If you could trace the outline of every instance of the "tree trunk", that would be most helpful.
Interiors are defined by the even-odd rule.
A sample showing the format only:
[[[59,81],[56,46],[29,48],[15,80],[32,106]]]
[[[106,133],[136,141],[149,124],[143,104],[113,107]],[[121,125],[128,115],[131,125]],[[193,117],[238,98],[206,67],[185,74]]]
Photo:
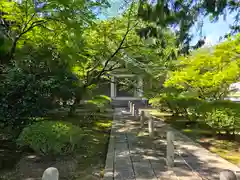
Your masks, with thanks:
[[[77,106],[79,105],[82,98],[82,95],[77,95],[75,98],[73,105],[70,106],[70,110],[68,114],[70,116],[74,116],[76,113]]]
[[[65,100],[63,100],[63,105],[61,105],[65,108],[67,105],[67,101]]]
[[[15,37],[12,43],[11,49],[10,50],[7,56],[8,56],[5,61],[5,62],[2,63],[9,64],[10,63],[14,56],[16,49],[17,43],[19,39],[18,37]]]
[[[86,91],[86,87],[88,86],[85,86],[81,87],[81,88],[77,90],[75,97],[74,103],[73,104],[70,108],[70,110],[68,114],[70,116],[74,116],[76,112],[76,110],[78,106],[79,105],[81,100],[82,100],[82,98]]]

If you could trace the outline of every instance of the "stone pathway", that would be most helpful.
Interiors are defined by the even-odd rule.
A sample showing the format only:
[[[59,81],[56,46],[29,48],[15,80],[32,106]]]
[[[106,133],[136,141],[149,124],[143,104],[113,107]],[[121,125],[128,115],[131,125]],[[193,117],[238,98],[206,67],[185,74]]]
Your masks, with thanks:
[[[104,174],[104,180],[176,180],[199,180],[204,179],[211,180],[215,180],[219,179],[219,172],[226,168],[235,171],[240,171],[238,167],[221,158],[205,149],[184,135],[158,120],[154,121],[155,127],[155,134],[154,138],[149,138],[148,131],[147,121],[143,128],[140,128],[139,120],[129,115],[125,115],[121,113],[121,109],[117,109],[115,112],[108,149]],[[169,130],[174,131],[175,137],[175,161],[173,169],[166,166],[166,132]]]

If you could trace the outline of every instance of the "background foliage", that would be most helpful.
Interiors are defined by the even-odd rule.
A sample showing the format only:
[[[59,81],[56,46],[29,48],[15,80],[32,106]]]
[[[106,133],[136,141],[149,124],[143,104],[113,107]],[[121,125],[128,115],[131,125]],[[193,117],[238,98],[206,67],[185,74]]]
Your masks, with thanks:
[[[15,1],[1,0],[0,5],[0,122],[2,127],[10,126],[21,129],[32,124],[35,118],[45,116],[50,111],[62,108],[67,109],[70,115],[74,115],[85,97],[90,97],[88,103],[93,105],[101,111],[109,104],[109,99],[103,96],[95,96],[94,92],[104,81],[107,85],[111,80],[111,73],[124,68],[126,73],[134,74],[144,79],[144,96],[150,99],[153,105],[165,111],[170,111],[175,115],[183,115],[192,121],[204,117],[209,125],[220,128],[224,127],[232,130],[238,120],[238,113],[227,114],[227,105],[223,105],[219,108],[203,111],[203,107],[218,100],[223,100],[229,93],[229,85],[239,80],[239,56],[240,52],[239,19],[239,2],[235,0],[228,1],[222,0],[209,1],[181,0],[174,0],[170,1],[162,0],[152,4],[145,0],[131,1],[125,1],[121,15],[105,19],[101,18],[102,9],[109,7],[109,3],[105,0],[96,1],[78,0],[47,0],[35,1],[29,0]],[[236,13],[235,22],[231,26],[232,31],[225,41],[209,49],[200,48],[205,43],[201,33],[202,19],[208,15],[212,21],[217,21],[219,17],[228,15]],[[196,45],[190,45],[193,35],[190,29],[198,23],[199,26],[200,39]],[[133,81],[125,81],[126,90],[131,90],[137,84]],[[233,33],[238,35],[230,37]],[[221,124],[218,119],[222,119]]]

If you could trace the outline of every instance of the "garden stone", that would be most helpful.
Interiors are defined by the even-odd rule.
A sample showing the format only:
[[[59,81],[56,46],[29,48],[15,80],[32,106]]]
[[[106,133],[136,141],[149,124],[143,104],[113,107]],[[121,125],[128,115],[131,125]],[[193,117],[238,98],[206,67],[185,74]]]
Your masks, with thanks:
[[[43,174],[42,179],[43,180],[58,180],[59,178],[59,173],[57,168],[53,167],[50,167],[46,169]]]

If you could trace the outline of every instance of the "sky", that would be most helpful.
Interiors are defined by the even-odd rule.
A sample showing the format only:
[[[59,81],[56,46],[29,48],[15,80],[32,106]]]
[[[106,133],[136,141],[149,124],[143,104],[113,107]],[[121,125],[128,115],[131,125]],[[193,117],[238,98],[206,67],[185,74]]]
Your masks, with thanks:
[[[215,23],[210,22],[209,17],[205,17],[203,20],[203,24],[202,33],[203,36],[206,36],[206,43],[204,43],[208,46],[217,44],[219,41],[220,36],[223,36],[230,31],[229,25],[234,23],[234,14],[233,14],[228,15],[224,21],[223,17],[220,17],[218,21]],[[103,19],[115,16],[120,13],[119,8],[123,2],[123,0],[110,0],[111,8],[108,9],[104,11],[103,15],[99,18]],[[198,34],[200,34],[196,32],[196,27],[193,27],[192,29],[192,33],[196,35],[195,36],[192,41],[191,44],[194,45],[199,39],[200,38]]]
[[[107,9],[104,10],[100,16],[100,19],[104,19],[110,17],[112,17],[118,15],[121,11],[119,10],[122,4],[123,4],[123,0],[108,0],[111,5],[111,7]]]
[[[203,36],[206,36],[206,44],[213,45],[218,43],[219,41],[220,36],[224,36],[225,34],[230,32],[230,30],[229,25],[234,23],[234,14],[233,14],[228,15],[224,21],[223,17],[220,17],[218,21],[215,23],[210,22],[209,17],[205,17],[203,21],[203,27],[202,32]],[[197,36],[193,39],[192,43],[195,43],[199,38],[199,36]],[[193,33],[196,32],[196,28],[193,28],[192,31]]]

